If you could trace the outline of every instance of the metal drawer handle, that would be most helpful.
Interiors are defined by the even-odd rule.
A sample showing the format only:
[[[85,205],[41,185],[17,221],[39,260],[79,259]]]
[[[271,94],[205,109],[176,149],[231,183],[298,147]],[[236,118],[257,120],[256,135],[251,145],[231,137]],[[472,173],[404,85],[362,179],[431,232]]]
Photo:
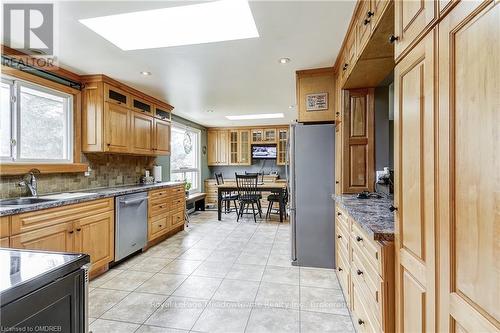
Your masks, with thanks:
[[[127,205],[135,203],[136,203],[142,202],[148,199],[146,198],[139,198],[141,199],[137,199],[121,201],[119,202],[123,204],[123,205]]]

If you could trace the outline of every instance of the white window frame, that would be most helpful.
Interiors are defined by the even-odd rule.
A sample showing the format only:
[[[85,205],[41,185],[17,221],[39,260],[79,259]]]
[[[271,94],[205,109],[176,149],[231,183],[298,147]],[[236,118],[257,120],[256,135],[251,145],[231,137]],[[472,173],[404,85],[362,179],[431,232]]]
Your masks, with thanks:
[[[22,164],[33,163],[56,164],[73,164],[74,135],[73,122],[74,117],[73,100],[73,95],[65,93],[23,80],[13,78],[6,76],[2,76],[2,82],[11,85],[10,116],[11,122],[10,126],[11,130],[11,136],[10,140],[16,143],[10,145],[10,157],[0,156],[0,161],[6,163],[18,163]],[[66,134],[67,140],[66,147],[66,159],[35,159],[31,158],[29,159],[20,157],[20,148],[21,134],[20,125],[21,109],[20,97],[21,87],[24,87],[60,97],[64,99],[64,110],[67,117],[67,123]]]
[[[188,168],[172,169],[171,159],[170,162],[170,177],[173,174],[184,174],[183,179],[186,179],[185,174],[189,172],[196,172],[197,176],[197,181],[198,187],[195,189],[190,189],[189,194],[197,193],[201,192],[201,130],[173,121],[172,124],[172,133],[175,128],[183,130],[187,130],[196,133],[196,142],[197,146],[196,153],[196,160],[197,168]],[[174,147],[172,145],[171,150],[173,151]]]

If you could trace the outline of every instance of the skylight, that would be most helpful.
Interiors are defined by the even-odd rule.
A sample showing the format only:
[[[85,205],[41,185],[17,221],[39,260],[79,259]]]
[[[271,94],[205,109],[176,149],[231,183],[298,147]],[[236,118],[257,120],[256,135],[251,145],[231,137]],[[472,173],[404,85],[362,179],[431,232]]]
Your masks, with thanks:
[[[282,113],[272,113],[270,114],[258,114],[238,115],[229,115],[225,116],[227,119],[232,120],[244,120],[265,119],[269,119],[284,118],[284,114]]]
[[[222,0],[207,3],[143,11],[85,19],[81,19],[80,22],[118,47],[123,50],[134,50],[207,43],[259,37],[253,17],[247,1],[243,0]]]

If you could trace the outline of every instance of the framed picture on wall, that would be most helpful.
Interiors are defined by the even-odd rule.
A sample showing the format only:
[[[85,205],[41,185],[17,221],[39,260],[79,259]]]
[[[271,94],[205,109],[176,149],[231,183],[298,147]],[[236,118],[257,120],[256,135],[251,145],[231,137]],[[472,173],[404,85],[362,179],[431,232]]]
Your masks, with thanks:
[[[306,95],[306,111],[316,111],[327,110],[328,108],[328,94],[326,91],[325,93],[321,93],[311,94]]]

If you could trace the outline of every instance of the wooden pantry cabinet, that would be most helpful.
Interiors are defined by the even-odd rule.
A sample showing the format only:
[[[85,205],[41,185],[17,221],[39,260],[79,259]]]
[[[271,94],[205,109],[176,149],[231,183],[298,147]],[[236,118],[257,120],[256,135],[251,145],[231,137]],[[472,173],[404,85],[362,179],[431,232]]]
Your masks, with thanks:
[[[170,115],[173,108],[167,104],[148,96],[103,75],[82,76],[85,85],[82,93],[83,97],[82,120],[82,152],[98,152],[143,155],[168,155],[170,151]]]
[[[229,159],[228,153],[229,149],[229,130],[214,130],[210,129],[207,134],[208,148],[208,153],[207,151],[208,159],[208,165],[213,166],[228,165]]]
[[[174,230],[182,230],[185,220],[185,214],[186,204],[184,186],[182,185],[161,189],[149,191],[148,212],[148,242],[152,242]]]
[[[349,309],[352,315],[354,324],[358,332],[394,332],[394,248],[394,241],[377,241],[370,237],[354,219],[343,209],[337,204],[336,209],[336,246],[337,275]]]
[[[19,214],[10,217],[10,248],[16,248],[68,252],[80,252],[89,254],[91,258],[91,275],[107,269],[107,265],[114,260],[114,211],[113,198],[108,198],[77,204],[64,206]]]

